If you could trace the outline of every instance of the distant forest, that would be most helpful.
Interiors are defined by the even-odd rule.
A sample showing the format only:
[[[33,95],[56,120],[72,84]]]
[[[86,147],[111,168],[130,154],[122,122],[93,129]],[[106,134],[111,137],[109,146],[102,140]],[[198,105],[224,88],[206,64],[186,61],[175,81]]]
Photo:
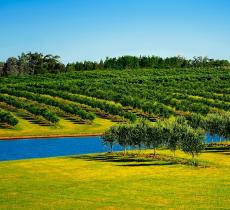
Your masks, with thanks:
[[[183,57],[179,56],[170,57],[164,58],[157,56],[125,56],[109,58],[109,57],[99,62],[85,61],[81,62],[69,63],[65,65],[61,62],[59,56],[50,55],[44,55],[41,53],[33,53],[23,53],[17,57],[12,57],[8,58],[5,62],[0,62],[0,75],[3,76],[16,75],[14,76],[23,75],[32,75],[50,73],[72,72],[75,71],[113,69],[145,69],[154,68],[158,69],[171,68],[217,68],[230,67],[230,64],[228,60],[211,59],[207,57],[193,57],[193,59],[187,59]]]

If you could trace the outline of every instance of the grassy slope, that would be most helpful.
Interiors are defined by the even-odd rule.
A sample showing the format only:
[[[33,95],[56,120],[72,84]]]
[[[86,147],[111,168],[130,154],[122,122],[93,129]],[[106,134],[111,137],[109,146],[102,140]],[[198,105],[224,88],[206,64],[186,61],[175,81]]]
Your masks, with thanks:
[[[139,162],[118,162],[106,161],[102,155],[97,155],[70,157],[65,157],[4,162],[0,163],[1,178],[0,181],[0,209],[76,209],[228,209],[230,202],[229,196],[230,190],[230,152],[203,153],[200,158],[211,162],[211,167],[205,168],[196,168],[191,166],[181,165],[172,165],[159,161],[154,161],[144,166],[142,165],[138,166]],[[185,156],[181,153],[176,154],[180,156]],[[164,153],[167,151],[160,151]]]
[[[61,119],[59,123],[55,126],[43,127],[29,122],[20,118],[19,120],[19,124],[14,127],[16,128],[8,129],[0,129],[0,137],[13,137],[34,136],[40,136],[61,135],[68,135],[89,134],[96,134],[104,132],[105,130],[113,124],[111,121],[105,119],[97,118],[94,121],[92,125],[76,125],[70,122],[63,119]]]

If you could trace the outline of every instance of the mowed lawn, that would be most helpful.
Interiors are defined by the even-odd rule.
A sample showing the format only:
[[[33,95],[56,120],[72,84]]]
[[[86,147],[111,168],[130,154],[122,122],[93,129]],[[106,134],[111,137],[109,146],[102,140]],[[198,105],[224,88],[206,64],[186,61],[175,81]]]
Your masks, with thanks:
[[[0,184],[0,209],[24,209],[28,210],[45,209],[150,209],[230,209],[230,151],[226,152],[213,152],[203,153],[199,159],[205,161],[209,167],[205,168],[186,165],[174,164],[162,161],[152,161],[144,162],[134,161],[114,160],[105,154],[86,155],[82,156],[37,159],[3,162],[0,163],[0,171],[1,175]],[[177,156],[188,158],[189,157],[180,152],[177,152]],[[167,151],[158,151],[158,153],[170,153]]]

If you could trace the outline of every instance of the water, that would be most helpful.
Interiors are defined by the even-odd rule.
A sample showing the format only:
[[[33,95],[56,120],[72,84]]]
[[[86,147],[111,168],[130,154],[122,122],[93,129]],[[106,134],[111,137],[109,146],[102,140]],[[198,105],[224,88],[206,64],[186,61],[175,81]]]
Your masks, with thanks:
[[[72,137],[68,138],[64,137],[62,138],[53,138],[35,139],[13,140],[8,140],[0,141],[0,161],[11,160],[27,159],[32,158],[36,158],[51,157],[72,155],[81,154],[98,153],[108,151],[108,148],[102,144],[100,137]],[[208,133],[205,138],[206,143],[212,142],[212,138]],[[114,148],[114,151],[123,150],[120,146],[116,145]],[[219,136],[215,135],[213,139],[214,142],[219,142]]]
[[[216,142],[225,141],[226,139],[222,136],[217,135],[217,134],[213,136],[212,136],[208,133],[207,133],[205,138],[205,142],[207,143]]]
[[[34,158],[52,157],[61,156],[81,154],[98,153],[108,151],[108,148],[102,144],[100,137],[73,137],[69,138],[66,137],[62,138],[54,138],[34,139],[12,140],[6,140],[0,141],[0,161],[25,159]],[[116,145],[114,148],[114,151],[122,150],[120,146]]]

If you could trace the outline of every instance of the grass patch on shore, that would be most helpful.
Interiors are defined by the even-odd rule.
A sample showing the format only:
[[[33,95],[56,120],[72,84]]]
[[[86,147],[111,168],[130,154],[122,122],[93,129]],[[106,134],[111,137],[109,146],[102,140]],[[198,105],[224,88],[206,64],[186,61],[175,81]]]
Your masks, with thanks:
[[[209,151],[202,153],[199,159],[202,163],[207,163],[209,167],[196,167],[165,159],[158,159],[146,158],[147,156],[151,157],[152,151],[149,150],[145,151],[141,151],[142,158],[129,158],[134,155],[130,151],[128,157],[122,157],[121,155],[99,154],[75,156],[2,162],[0,164],[1,177],[0,182],[0,209],[31,209],[35,210],[39,209],[228,209],[230,201],[229,197],[230,189],[230,151],[215,152]],[[177,159],[189,160],[190,157],[179,151],[176,154]],[[162,157],[164,156],[169,157],[172,153],[166,150],[158,150],[157,154]]]
[[[102,133],[112,125],[115,124],[109,120],[100,118],[96,118],[93,122],[92,124],[73,124],[72,122],[62,119],[60,121],[57,125],[51,126],[41,126],[36,124],[32,124],[32,123],[26,120],[20,118],[19,120],[19,124],[14,127],[15,128],[5,129],[0,129],[0,138],[3,137],[26,137],[47,136],[64,135],[62,136],[69,135],[94,134],[100,134]]]

